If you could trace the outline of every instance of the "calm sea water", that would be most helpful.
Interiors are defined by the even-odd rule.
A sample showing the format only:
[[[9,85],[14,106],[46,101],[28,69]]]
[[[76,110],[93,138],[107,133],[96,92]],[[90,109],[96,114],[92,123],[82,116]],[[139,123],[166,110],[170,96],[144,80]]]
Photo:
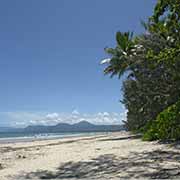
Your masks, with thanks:
[[[5,132],[1,133],[0,131],[0,142],[4,142],[9,141],[7,142],[16,141],[23,141],[43,139],[49,139],[62,138],[69,137],[86,136],[91,136],[97,134],[105,134],[103,133],[92,133],[94,132],[88,133],[3,133]]]

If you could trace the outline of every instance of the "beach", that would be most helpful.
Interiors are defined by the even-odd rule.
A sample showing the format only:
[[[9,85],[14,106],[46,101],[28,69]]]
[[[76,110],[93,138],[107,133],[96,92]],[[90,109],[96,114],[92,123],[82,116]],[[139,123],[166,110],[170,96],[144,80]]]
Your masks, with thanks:
[[[180,178],[180,148],[178,144],[169,143],[149,142],[142,141],[139,136],[133,135],[127,132],[119,132],[115,133],[99,134],[89,136],[77,137],[70,137],[58,139],[42,140],[29,141],[25,142],[5,143],[0,144],[0,180],[29,179],[87,179],[124,179],[122,178],[134,179],[138,178],[147,179]]]

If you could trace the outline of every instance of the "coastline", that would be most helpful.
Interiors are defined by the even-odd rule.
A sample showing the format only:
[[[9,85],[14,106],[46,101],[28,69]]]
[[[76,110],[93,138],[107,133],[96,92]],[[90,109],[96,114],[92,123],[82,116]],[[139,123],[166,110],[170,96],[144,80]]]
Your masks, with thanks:
[[[96,135],[80,137],[69,137],[61,139],[39,140],[28,142],[20,142],[16,143],[0,144],[0,180],[43,179],[106,179],[137,178],[148,179],[155,178],[160,179],[165,177],[169,178],[176,177],[180,178],[180,162],[177,160],[180,159],[180,148],[171,147],[169,144],[161,144],[157,142],[144,142],[138,137],[126,132],[118,132],[114,133],[109,133],[105,135]]]
[[[4,137],[0,138],[0,144],[5,144],[14,143],[25,142],[23,143],[29,142],[40,141],[61,139],[77,137],[82,137],[100,135],[106,135],[111,132],[86,132],[84,133],[43,133],[45,134],[41,133],[39,135],[20,137]]]

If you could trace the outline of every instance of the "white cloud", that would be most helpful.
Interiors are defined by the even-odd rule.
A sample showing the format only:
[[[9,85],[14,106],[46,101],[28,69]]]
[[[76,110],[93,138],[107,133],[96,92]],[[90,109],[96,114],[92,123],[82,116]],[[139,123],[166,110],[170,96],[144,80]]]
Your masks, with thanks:
[[[119,124],[123,122],[121,121],[126,119],[126,114],[127,112],[125,111],[121,113],[111,112],[113,113],[107,112],[102,112],[91,114],[80,113],[76,110],[72,110],[74,111],[71,113],[62,113],[54,112],[50,113],[30,112],[7,112],[3,114],[13,127],[14,126],[23,127],[29,125],[54,125],[60,123],[71,123],[69,124],[77,123],[81,121],[87,121],[91,123],[98,124]],[[0,112],[0,116],[1,118],[1,114]]]
[[[80,114],[76,109],[72,111],[72,114],[79,115]]]
[[[104,112],[103,114],[104,116],[108,116],[111,115],[107,112]]]
[[[46,117],[48,119],[55,119],[59,117],[59,114],[57,113],[49,113],[51,114],[47,114]]]

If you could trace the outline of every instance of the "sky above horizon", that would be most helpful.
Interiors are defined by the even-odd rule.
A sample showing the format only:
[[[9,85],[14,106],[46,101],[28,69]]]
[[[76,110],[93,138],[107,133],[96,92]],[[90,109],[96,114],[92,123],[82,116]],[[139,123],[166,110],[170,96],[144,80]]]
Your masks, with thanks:
[[[103,76],[103,68],[99,64],[101,59],[108,57],[104,51],[105,47],[115,47],[115,33],[118,31],[133,31],[138,34],[144,31],[139,20],[146,20],[148,16],[152,15],[153,10],[156,0],[151,0],[147,1],[141,0],[136,1],[128,0],[118,1],[120,0],[93,0],[89,1],[79,0],[74,1],[72,0],[31,0],[31,1],[17,0],[13,1],[7,0],[0,3],[0,20],[1,24],[0,33],[0,80],[1,84],[0,89],[0,126],[25,126],[31,124],[52,124],[60,122],[68,122],[72,123],[81,120],[86,120],[98,124],[117,124],[124,120],[126,110],[119,101],[122,97],[121,87],[122,85],[121,81],[116,78],[111,79],[107,76]]]

